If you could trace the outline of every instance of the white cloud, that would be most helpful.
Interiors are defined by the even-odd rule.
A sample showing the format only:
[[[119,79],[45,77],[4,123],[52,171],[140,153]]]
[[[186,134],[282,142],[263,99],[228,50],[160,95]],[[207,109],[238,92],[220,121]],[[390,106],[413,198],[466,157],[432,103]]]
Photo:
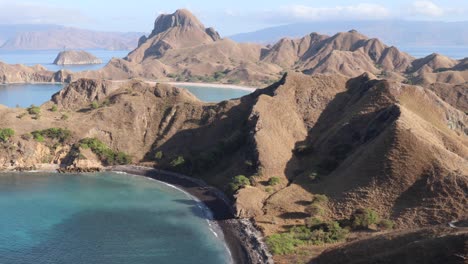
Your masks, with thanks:
[[[279,10],[267,12],[267,19],[279,21],[305,21],[328,20],[360,20],[377,19],[388,18],[390,15],[390,11],[384,6],[376,4],[364,3],[346,6],[324,7],[314,7],[302,5],[292,5],[281,7]]]
[[[5,24],[71,24],[81,22],[88,22],[91,20],[78,10],[59,7],[35,3],[31,2],[11,1],[0,0],[0,23]]]
[[[442,16],[446,13],[444,9],[438,6],[432,2],[430,1],[417,1],[413,3],[412,4],[410,10],[412,14],[417,15],[427,16],[434,17],[438,17]]]

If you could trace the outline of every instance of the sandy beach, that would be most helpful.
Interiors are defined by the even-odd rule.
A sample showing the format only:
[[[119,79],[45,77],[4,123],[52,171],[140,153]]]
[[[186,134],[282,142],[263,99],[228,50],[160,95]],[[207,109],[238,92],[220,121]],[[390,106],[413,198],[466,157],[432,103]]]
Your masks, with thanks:
[[[242,86],[227,84],[207,83],[202,83],[184,82],[159,82],[169,84],[175,86],[185,86],[204,87],[215,88],[228,89],[232,89],[249,91],[253,92],[253,91],[257,90],[257,88]]]
[[[234,263],[238,264],[265,263],[273,263],[272,258],[264,243],[260,233],[252,224],[250,220],[239,220],[235,218],[234,211],[230,202],[224,194],[216,188],[208,186],[207,184],[200,180],[175,173],[159,170],[147,167],[128,165],[130,166],[114,166],[106,168],[107,171],[122,172],[134,175],[138,175],[150,178],[170,184],[187,192],[195,197],[206,205],[210,209],[213,214],[213,219],[219,226],[224,234],[224,238],[230,250]]]

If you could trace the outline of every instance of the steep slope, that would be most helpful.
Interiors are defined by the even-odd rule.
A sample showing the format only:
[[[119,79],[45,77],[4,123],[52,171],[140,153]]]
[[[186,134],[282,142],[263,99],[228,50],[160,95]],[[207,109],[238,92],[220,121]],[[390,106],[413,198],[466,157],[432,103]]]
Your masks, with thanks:
[[[159,58],[163,56],[166,51],[170,49],[187,48],[194,46],[211,43],[220,39],[218,33],[212,29],[205,29],[204,25],[192,14],[187,10],[181,9],[172,14],[162,14],[156,19],[152,33],[147,37],[141,38],[138,48],[131,52],[127,57],[129,61],[139,63],[150,57],[154,57]]]
[[[317,258],[311,263],[325,263],[329,264],[346,262],[355,264],[362,263],[406,263],[410,264],[421,263],[446,263],[461,264],[466,262],[466,242],[468,239],[468,233],[465,231],[453,229],[446,227],[437,227],[396,233],[377,236],[372,238],[343,245],[327,251]]]
[[[118,82],[83,79],[73,83],[53,97],[52,101],[42,106],[40,117],[26,114],[24,109],[0,108],[0,128],[12,128],[16,134],[0,145],[0,168],[5,169],[58,165],[72,169],[100,166],[109,162],[98,157],[77,143],[84,138],[97,138],[115,151],[125,151],[134,161],[200,178],[234,196],[238,216],[252,218],[267,236],[287,230],[292,226],[303,225],[310,214],[307,208],[318,194],[327,195],[328,201],[323,207],[323,221],[335,220],[346,223],[357,208],[373,208],[381,217],[393,220],[399,230],[441,224],[466,218],[468,179],[468,132],[466,115],[445,102],[432,92],[421,87],[374,79],[368,74],[352,79],[337,75],[308,75],[288,72],[279,82],[239,99],[226,101],[217,104],[201,102],[185,90],[166,85],[132,81]],[[66,128],[71,132],[61,142],[56,139],[34,140],[30,132],[49,128]],[[233,188],[235,175],[245,175],[252,186]],[[310,249],[315,255],[326,248],[307,245],[303,249],[307,258]],[[373,233],[353,233],[354,239],[361,239]],[[57,112],[47,110],[54,105],[58,108]],[[396,251],[400,245],[392,244]],[[274,177],[277,184],[270,184]],[[127,157],[119,153],[121,159]]]
[[[264,59],[266,61],[278,64],[286,68],[299,70],[309,74],[319,73],[334,74],[338,73],[347,76],[356,76],[366,72],[370,72],[374,74],[380,74],[384,71],[403,72],[409,67],[414,59],[410,56],[393,47],[387,47],[377,39],[370,39],[354,30],[343,33],[339,33],[331,37],[322,36],[315,33],[296,40],[281,40],[270,49],[265,52]]]

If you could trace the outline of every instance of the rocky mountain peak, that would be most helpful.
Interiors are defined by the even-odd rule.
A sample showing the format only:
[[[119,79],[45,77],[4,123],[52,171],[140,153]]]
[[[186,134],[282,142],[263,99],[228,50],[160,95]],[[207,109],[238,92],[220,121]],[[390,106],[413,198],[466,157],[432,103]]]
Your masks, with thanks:
[[[171,28],[178,27],[189,27],[198,28],[202,30],[206,30],[204,26],[189,10],[184,9],[180,9],[172,14],[163,14],[159,15],[155,22],[153,30],[149,38],[158,34],[166,31]]]

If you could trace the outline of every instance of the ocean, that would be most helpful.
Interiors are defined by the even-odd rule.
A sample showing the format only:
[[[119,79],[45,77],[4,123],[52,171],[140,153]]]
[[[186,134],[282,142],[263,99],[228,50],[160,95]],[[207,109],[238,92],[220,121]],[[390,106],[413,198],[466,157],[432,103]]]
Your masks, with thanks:
[[[0,173],[0,207],[3,211],[0,215],[0,263],[16,264],[31,263],[43,264],[50,263],[96,263],[105,264],[134,263],[183,264],[187,263],[218,264],[231,262],[230,255],[221,234],[216,233],[209,220],[210,212],[186,193],[165,184],[144,177],[106,172],[94,174],[22,173]]]

